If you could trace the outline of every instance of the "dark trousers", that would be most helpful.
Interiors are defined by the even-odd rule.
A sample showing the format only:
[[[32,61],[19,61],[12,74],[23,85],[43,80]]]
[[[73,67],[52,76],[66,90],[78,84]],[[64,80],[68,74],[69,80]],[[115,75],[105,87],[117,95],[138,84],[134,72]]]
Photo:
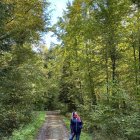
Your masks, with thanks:
[[[73,140],[73,139],[76,135],[76,140],[80,140],[80,132],[78,133],[71,133],[70,135],[70,139],[68,140]]]

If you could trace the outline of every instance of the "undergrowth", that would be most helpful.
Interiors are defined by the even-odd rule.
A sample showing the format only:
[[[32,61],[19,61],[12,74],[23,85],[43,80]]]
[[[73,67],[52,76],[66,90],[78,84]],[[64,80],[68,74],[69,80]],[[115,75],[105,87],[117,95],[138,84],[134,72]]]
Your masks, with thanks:
[[[10,138],[6,138],[3,140],[34,140],[36,136],[39,129],[44,122],[45,120],[45,112],[39,111],[40,112],[35,112],[32,120],[31,123],[28,124],[24,126],[20,127],[20,129],[14,131],[11,137]]]

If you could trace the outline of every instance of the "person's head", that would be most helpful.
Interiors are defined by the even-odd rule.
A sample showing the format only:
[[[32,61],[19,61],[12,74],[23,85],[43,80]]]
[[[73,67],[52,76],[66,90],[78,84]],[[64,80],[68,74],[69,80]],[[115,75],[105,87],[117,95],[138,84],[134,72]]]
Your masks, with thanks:
[[[78,116],[77,112],[73,112],[73,118],[77,118]]]

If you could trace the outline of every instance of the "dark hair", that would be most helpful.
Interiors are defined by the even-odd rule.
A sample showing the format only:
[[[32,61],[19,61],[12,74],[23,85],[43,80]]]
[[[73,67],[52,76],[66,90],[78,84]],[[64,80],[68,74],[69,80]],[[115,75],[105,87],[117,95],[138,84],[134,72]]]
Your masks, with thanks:
[[[72,116],[76,115],[75,114],[75,112],[72,112]]]
[[[73,113],[72,111],[72,116],[73,116],[78,113],[75,111]]]

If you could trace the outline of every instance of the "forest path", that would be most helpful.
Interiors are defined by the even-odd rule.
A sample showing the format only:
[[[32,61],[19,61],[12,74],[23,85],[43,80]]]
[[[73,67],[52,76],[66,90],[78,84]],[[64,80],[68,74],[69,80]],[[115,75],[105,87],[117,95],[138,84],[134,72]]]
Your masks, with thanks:
[[[48,111],[47,114],[46,118],[46,122],[45,122],[40,130],[37,138],[35,139],[38,140],[67,140],[70,138],[68,138],[69,136],[68,131],[65,126],[63,121],[62,120],[61,116],[60,116],[59,112],[55,111]]]

